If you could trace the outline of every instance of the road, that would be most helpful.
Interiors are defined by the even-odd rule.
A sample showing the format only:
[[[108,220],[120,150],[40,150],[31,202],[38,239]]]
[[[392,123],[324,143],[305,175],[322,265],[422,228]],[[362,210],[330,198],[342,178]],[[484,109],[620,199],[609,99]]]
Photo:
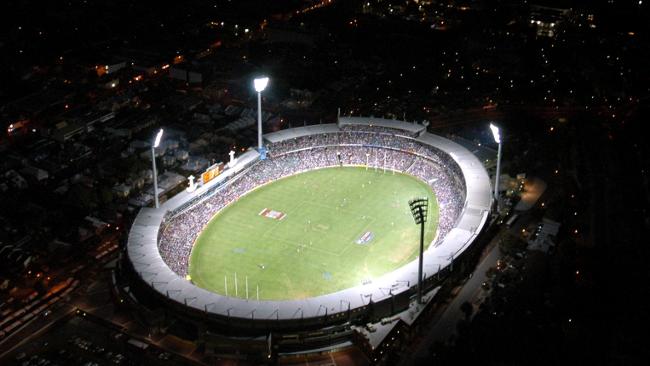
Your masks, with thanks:
[[[85,280],[78,286],[73,288],[71,292],[47,308],[50,312],[46,316],[44,312],[31,318],[6,337],[0,340],[0,361],[11,354],[16,348],[37,338],[58,323],[67,319],[74,313],[77,308],[84,308],[88,287],[97,281],[97,275],[101,270],[103,262],[97,261],[92,261],[89,265],[83,264],[78,266],[79,272],[72,275]],[[104,261],[109,260],[113,257],[116,257],[116,252],[113,250],[102,258]],[[72,263],[65,268],[72,274],[71,268],[78,263]],[[57,270],[58,277],[64,277],[60,274],[65,272],[62,270]],[[105,246],[109,243],[107,240]]]
[[[461,310],[461,305],[466,301],[474,305],[481,300],[482,290],[481,286],[483,282],[487,280],[486,271],[491,267],[495,267],[498,260],[501,256],[498,245],[491,245],[491,249],[486,254],[473,273],[471,278],[467,280],[460,291],[451,302],[444,308],[443,312],[436,316],[434,318],[428,332],[423,337],[422,341],[418,344],[416,348],[410,351],[407,356],[402,358],[400,365],[405,366],[414,364],[416,360],[422,360],[428,358],[429,349],[434,342],[439,341],[444,341],[455,334],[458,321],[464,318],[464,314]],[[500,237],[498,234],[495,240]]]
[[[0,360],[3,359],[18,347],[35,339],[40,335],[46,332],[60,321],[64,320],[74,313],[74,307],[67,304],[61,304],[59,305],[55,305],[56,309],[51,309],[52,312],[47,317],[40,315],[33,318],[13,333],[10,337],[3,339],[0,345]]]

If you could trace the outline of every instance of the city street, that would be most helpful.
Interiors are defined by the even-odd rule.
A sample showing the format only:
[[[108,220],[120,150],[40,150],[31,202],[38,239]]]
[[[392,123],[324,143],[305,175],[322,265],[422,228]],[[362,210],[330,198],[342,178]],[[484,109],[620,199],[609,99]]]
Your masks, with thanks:
[[[402,359],[401,365],[405,366],[413,364],[413,360],[426,359],[428,355],[428,351],[432,344],[437,341],[445,341],[455,334],[457,322],[464,318],[464,314],[461,310],[461,305],[466,301],[474,305],[480,303],[483,290],[481,288],[482,283],[487,280],[486,271],[491,267],[496,266],[497,261],[500,257],[499,249],[497,245],[492,245],[491,248],[473,273],[472,277],[467,280],[460,291],[450,303],[435,317],[431,323],[431,327],[414,351],[409,353],[409,356]]]

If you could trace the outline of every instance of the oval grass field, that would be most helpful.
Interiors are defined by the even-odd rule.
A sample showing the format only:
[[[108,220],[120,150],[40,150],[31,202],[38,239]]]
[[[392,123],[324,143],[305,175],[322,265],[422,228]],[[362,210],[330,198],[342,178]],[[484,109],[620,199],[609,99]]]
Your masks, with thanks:
[[[409,175],[361,167],[336,167],[310,171],[281,179],[253,190],[225,208],[212,218],[197,239],[191,254],[189,270],[192,281],[198,286],[213,292],[234,297],[264,300],[293,300],[323,295],[359,285],[400,267],[417,258],[419,242],[419,226],[415,225],[408,204],[409,200],[416,197],[429,197],[429,216],[425,229],[425,246],[433,240],[438,224],[438,206],[432,189],[425,183]]]

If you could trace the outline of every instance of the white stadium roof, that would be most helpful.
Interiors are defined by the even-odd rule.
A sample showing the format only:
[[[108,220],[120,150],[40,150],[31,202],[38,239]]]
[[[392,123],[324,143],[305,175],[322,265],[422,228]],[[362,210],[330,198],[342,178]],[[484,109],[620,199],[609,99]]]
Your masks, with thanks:
[[[128,256],[138,276],[162,295],[182,305],[186,305],[200,311],[231,318],[281,320],[316,318],[348,311],[348,304],[351,309],[367,306],[369,302],[377,303],[407,290],[417,282],[417,260],[375,279],[371,283],[346,289],[338,292],[306,299],[281,301],[256,301],[223,296],[197,287],[171,270],[162,259],[157,244],[158,231],[166,212],[180,206],[205,191],[208,187],[198,192],[191,193],[184,192],[163,204],[160,209],[143,208],[137,216],[130,231],[128,243]],[[431,246],[424,253],[424,271],[429,278],[439,270],[447,267],[453,258],[458,256],[468,247],[487,221],[492,200],[489,177],[480,161],[465,148],[445,138],[424,132],[424,126],[400,121],[353,117],[341,117],[339,124],[371,125],[403,130],[409,134],[420,133],[416,140],[434,147],[450,155],[460,167],[466,183],[466,198],[465,205],[456,225],[436,247]],[[325,124],[289,129],[264,135],[267,141],[276,142],[305,135],[339,131],[337,124]],[[243,155],[233,171],[258,157],[257,151],[250,151]]]

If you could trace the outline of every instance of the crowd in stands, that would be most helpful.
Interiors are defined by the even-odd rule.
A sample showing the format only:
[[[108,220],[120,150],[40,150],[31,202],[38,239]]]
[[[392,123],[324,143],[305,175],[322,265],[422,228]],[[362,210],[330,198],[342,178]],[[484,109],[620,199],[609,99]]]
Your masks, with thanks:
[[[353,124],[348,125],[341,126],[341,130],[346,131],[362,131],[374,133],[381,133],[411,137],[415,137],[420,132],[414,132],[408,131],[401,129],[371,125]],[[419,127],[424,128],[421,124]]]
[[[227,205],[256,187],[283,177],[318,168],[345,165],[365,165],[408,173],[428,183],[435,192],[439,206],[438,241],[439,243],[454,226],[463,208],[465,197],[465,185],[458,166],[451,157],[430,146],[422,144],[413,139],[398,136],[384,132],[372,133],[365,129],[356,130],[347,125],[345,130],[339,132],[318,134],[281,141],[270,145],[268,158],[252,166],[211,193],[184,205],[184,211],[176,210],[168,214],[159,233],[159,250],[162,258],[175,273],[184,276],[188,273],[188,262],[195,239],[214,215]]]
[[[393,133],[381,132],[356,131],[349,128],[352,126],[346,126],[347,128],[335,133],[326,133],[303,136],[274,143],[269,148],[269,153],[275,156],[298,149],[309,147],[323,146],[354,145],[375,146],[400,150],[410,152],[416,152],[424,146],[413,139],[401,137]]]

